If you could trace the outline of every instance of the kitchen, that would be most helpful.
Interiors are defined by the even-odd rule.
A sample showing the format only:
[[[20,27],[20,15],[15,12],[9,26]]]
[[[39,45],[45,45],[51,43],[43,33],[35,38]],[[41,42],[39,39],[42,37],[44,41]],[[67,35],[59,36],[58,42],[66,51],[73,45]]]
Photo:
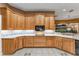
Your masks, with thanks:
[[[24,4],[16,3],[18,4],[14,3],[15,4],[10,3],[8,4],[0,4],[0,21],[3,23],[0,23],[1,26],[0,35],[1,33],[0,38],[1,38],[0,41],[1,41],[0,44],[0,49],[1,47],[0,51],[1,55],[15,55],[20,55],[20,53],[23,55],[27,56],[28,55],[30,56],[35,54],[35,56],[38,55],[42,55],[43,53],[43,51],[45,51],[44,55],[54,55],[67,56],[71,55],[76,56],[74,55],[79,55],[79,18],[77,13],[77,16],[73,16],[73,15],[71,16],[72,12],[74,14],[75,12],[73,8],[67,9],[67,10],[62,8],[63,10],[62,9],[63,14],[61,14],[61,16],[57,17],[59,15],[55,13],[60,9],[56,9],[58,10],[56,11],[53,10],[56,5],[62,7],[61,5],[63,5],[63,4]],[[65,4],[64,7],[68,8],[66,6],[70,5],[70,7],[75,5],[75,6],[78,4]],[[50,7],[50,10],[49,8],[44,9],[42,6],[43,5],[44,7],[47,6],[45,7]],[[24,52],[19,52],[18,51],[22,50],[23,48],[24,50]],[[66,18],[63,18],[64,13],[65,13]],[[36,10],[32,7],[36,7],[37,5]],[[26,5],[26,10],[25,7],[22,6]],[[17,52],[18,52],[19,53],[17,54],[16,54]],[[29,5],[30,7],[30,8],[28,7]],[[39,8],[37,8],[38,6],[39,6]],[[19,8],[18,6],[19,4]],[[58,14],[60,15],[60,13]],[[25,52],[26,50],[26,54]],[[40,7],[41,5],[41,8]],[[24,10],[21,10],[22,9]],[[29,51],[31,52],[28,52]],[[38,52],[40,53],[37,53]]]

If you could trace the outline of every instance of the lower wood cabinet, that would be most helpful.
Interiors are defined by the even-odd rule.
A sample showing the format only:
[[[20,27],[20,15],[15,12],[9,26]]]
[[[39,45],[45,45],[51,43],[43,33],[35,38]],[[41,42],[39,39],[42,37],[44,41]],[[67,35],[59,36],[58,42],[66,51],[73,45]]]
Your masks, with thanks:
[[[30,48],[34,47],[37,48],[35,47],[41,48],[45,48],[43,47],[48,48],[58,48],[62,50],[66,51],[70,53],[75,54],[75,40],[74,39],[59,37],[54,37],[48,36],[50,37],[39,36],[33,37],[27,36],[29,37],[25,36],[23,37],[12,38],[10,39],[11,38],[3,39],[2,40],[2,51],[4,55],[6,55],[11,54],[19,49],[24,48]]]
[[[23,40],[23,47],[33,47],[33,37],[24,37]]]
[[[62,39],[62,37],[55,37],[55,47],[61,49],[62,49],[63,44]]]
[[[42,37],[38,36],[39,37],[34,37],[34,41],[33,44],[34,42],[34,47],[46,47],[46,37]]]
[[[23,43],[22,45],[23,41],[22,43],[23,39],[23,37],[18,37],[14,39],[15,43],[15,48],[16,50],[22,48],[23,48]]]
[[[2,50],[3,54],[8,55],[8,54],[12,54],[15,50],[15,48],[14,44],[15,46],[14,39],[8,39],[10,38],[6,39],[3,39],[2,42]]]
[[[55,43],[56,39],[55,38],[57,37],[47,37],[47,47],[53,47],[54,48],[56,44]]]
[[[64,50],[70,53],[75,54],[75,40],[73,39],[67,38],[63,38],[63,50]]]

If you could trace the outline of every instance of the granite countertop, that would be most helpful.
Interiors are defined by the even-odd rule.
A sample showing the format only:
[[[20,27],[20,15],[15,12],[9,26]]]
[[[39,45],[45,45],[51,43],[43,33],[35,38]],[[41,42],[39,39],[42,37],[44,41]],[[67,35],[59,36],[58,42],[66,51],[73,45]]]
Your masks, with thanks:
[[[0,38],[15,38],[19,36],[36,36],[36,31],[34,30],[12,30],[14,31],[10,30],[2,30],[0,33]],[[59,33],[52,30],[45,30],[44,32],[44,36],[58,36],[62,37],[71,38],[79,40],[79,34],[69,33]]]

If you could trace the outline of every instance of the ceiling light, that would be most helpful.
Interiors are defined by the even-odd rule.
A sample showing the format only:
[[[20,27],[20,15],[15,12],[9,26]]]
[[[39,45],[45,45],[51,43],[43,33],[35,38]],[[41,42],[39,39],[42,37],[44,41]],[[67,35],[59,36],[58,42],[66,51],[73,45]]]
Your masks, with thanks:
[[[63,9],[64,13],[66,10],[67,9]]]

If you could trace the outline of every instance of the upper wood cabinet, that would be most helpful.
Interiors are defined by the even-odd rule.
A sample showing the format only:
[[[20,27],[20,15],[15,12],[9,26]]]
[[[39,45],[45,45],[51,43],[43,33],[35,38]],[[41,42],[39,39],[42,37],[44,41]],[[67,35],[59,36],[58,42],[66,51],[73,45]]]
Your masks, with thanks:
[[[24,15],[18,14],[17,15],[16,25],[16,29],[19,30],[24,30],[25,28],[25,19]]]
[[[45,19],[45,29],[48,30],[55,30],[55,23],[54,16],[46,16]]]
[[[8,25],[6,24],[8,24],[7,19],[7,8],[3,7],[5,8],[1,7],[3,8],[0,8],[0,14],[2,17],[1,21],[2,19],[2,27],[1,25],[2,28],[0,29],[5,30],[6,30]]]
[[[50,25],[47,24],[50,24],[50,20],[49,17],[45,17],[45,29],[48,30],[50,29]]]
[[[25,21],[25,29],[28,30],[34,30],[35,28],[35,21],[34,16],[26,16]]]
[[[7,26],[8,24],[7,29],[10,30],[14,30],[15,28],[15,23],[16,25],[15,21],[16,22],[15,14],[9,10],[7,12]]]
[[[23,12],[18,12],[15,10],[9,9],[11,8],[7,8],[5,9],[1,9],[1,14],[3,15],[2,20],[2,29],[9,30],[34,30],[36,25],[45,25],[45,29],[48,30],[55,30],[55,25],[54,16],[53,13],[52,16],[50,12],[42,12],[44,13],[37,11],[39,12],[31,12],[24,14],[24,12],[22,13]],[[6,26],[5,27],[5,25],[6,25]]]
[[[42,14],[36,14],[35,16],[35,20],[36,24],[34,25],[44,25],[44,22],[45,18],[44,20],[45,16]]]
[[[50,24],[49,27],[50,30],[55,30],[55,21],[54,16],[50,16],[49,19]]]

